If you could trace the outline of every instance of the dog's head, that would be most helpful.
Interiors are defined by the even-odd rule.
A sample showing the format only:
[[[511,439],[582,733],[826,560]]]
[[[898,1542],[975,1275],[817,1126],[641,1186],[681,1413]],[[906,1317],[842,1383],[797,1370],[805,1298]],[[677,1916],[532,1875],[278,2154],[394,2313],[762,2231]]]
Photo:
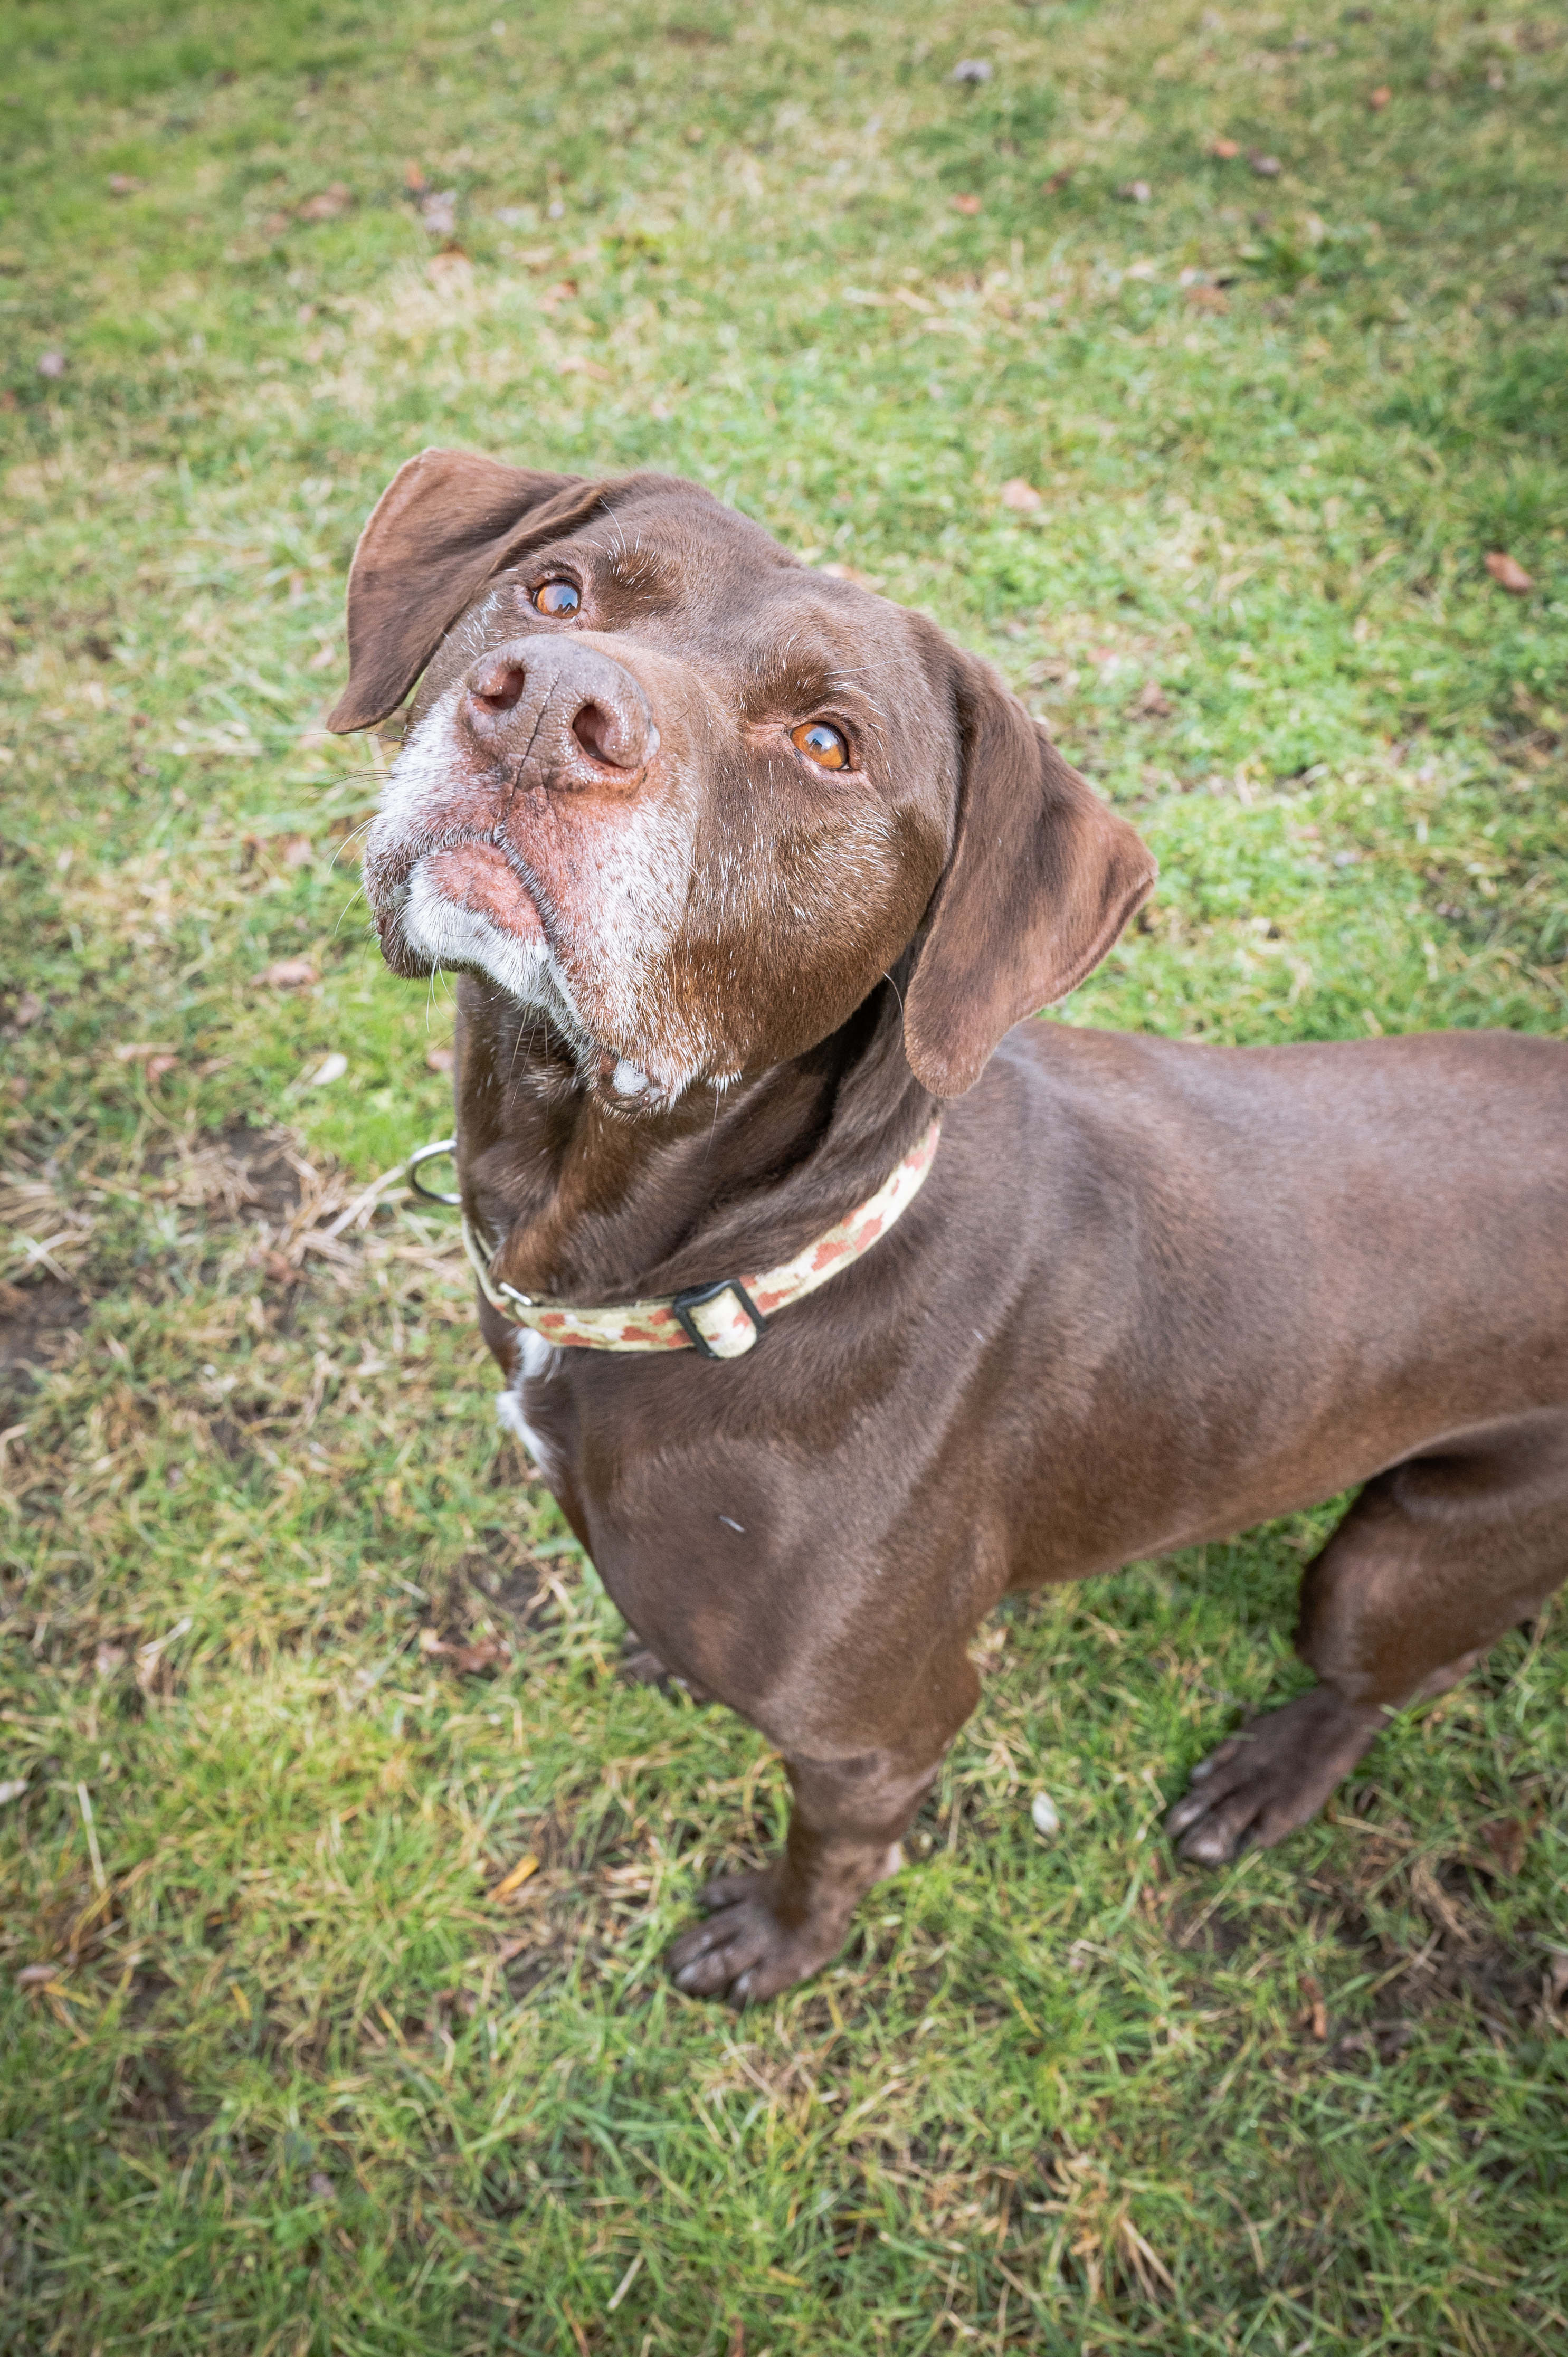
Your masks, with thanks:
[[[1110,946],[1155,879],[1143,843],[1064,762],[988,666],[951,647],[932,624],[849,583],[816,574],[695,485],[648,473],[593,483],[433,448],[403,465],[372,513],[357,549],[349,588],[349,684],[328,722],[338,732],[371,726],[420,688],[367,848],[365,882],[388,963],[411,976],[445,965],[482,973],[549,1018],[586,1083],[625,1107],[668,1107],[698,1081],[723,1084],[806,1051],[841,1026],[913,942],[918,944],[905,998],[905,1046],[916,1077],[939,1096],[963,1092],[1013,1021],[1070,991]]]

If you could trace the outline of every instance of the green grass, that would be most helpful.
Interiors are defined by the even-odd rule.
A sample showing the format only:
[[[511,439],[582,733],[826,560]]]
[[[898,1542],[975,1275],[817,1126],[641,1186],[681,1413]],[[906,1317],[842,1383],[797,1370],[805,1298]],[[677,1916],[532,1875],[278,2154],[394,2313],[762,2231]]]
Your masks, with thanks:
[[[1451,1695],[1393,1724],[1331,1819],[1212,1879],[1176,1871],[1159,1812],[1238,1712],[1291,1690],[1292,1588],[1323,1515],[1025,1606],[988,1631],[986,1690],[896,1880],[819,1982],[740,2019],[679,1997],[658,1962],[704,1867],[767,1846],[783,1824],[781,1772],[740,1722],[619,1681],[618,1617],[499,1431],[450,1224],[393,1190],[330,1235],[360,1190],[445,1123],[447,1006],[378,970],[350,865],[379,749],[319,733],[342,670],[341,588],[358,525],[396,463],[433,439],[582,471],[653,464],[697,476],[815,561],[852,566],[992,656],[1159,851],[1160,896],[1068,1017],[1238,1041],[1493,1023],[1560,1033],[1567,997],[1568,286],[1560,209],[1568,24],[1541,1],[1262,14],[1230,5],[676,5],[7,0],[0,9],[0,440],[6,1155],[15,1235],[0,1310],[5,1463],[0,1778],[27,1788],[0,1806],[0,2347],[22,2352],[746,2357],[975,2350],[1515,2355],[1568,2337],[1568,2036],[1550,1993],[1568,1936],[1568,1644],[1546,1623]],[[419,1648],[420,1630],[511,1647],[485,1676]],[[456,198],[451,241],[415,210],[407,167]],[[1502,549],[1536,585],[1508,597],[1484,565]],[[288,992],[259,979],[285,957],[319,977]],[[510,1900],[488,1895],[524,1854],[541,1864]],[[1027,1813],[1045,1789],[1063,1830],[1042,1843]]]

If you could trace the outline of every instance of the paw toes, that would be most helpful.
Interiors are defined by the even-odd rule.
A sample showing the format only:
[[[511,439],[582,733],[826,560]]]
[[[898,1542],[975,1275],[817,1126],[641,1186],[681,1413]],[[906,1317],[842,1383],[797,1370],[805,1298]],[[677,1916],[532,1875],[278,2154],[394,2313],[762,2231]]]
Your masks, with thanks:
[[[716,1949],[708,1951],[686,1963],[673,1976],[677,1986],[689,1995],[710,1996],[719,1994],[726,1987],[732,1975],[725,1950]]]
[[[738,1985],[755,1975],[755,1968],[764,1961],[776,1933],[771,1919],[748,1907],[737,1914],[732,1904],[681,1936],[670,1952],[669,1965],[677,1986],[687,1994],[706,1996],[728,1994],[742,2003],[748,1991]]]
[[[1232,1861],[1247,1845],[1247,1830],[1245,1824],[1239,1826],[1224,1813],[1200,1818],[1178,1843],[1179,1854],[1194,1862],[1208,1866],[1218,1866]]]
[[[753,1873],[715,1878],[700,1888],[697,1896],[699,1904],[709,1910],[725,1910],[739,1904],[754,1894],[762,1878]]]

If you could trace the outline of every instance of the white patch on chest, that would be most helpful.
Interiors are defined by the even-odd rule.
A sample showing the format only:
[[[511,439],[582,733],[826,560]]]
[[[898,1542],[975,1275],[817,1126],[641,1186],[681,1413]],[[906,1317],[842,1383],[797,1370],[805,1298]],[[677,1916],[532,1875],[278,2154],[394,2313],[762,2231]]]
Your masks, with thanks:
[[[543,1383],[557,1373],[560,1352],[532,1328],[518,1328],[518,1373],[512,1383],[495,1396],[499,1421],[522,1444],[548,1483],[553,1480],[557,1453],[527,1419],[527,1386],[532,1383]]]

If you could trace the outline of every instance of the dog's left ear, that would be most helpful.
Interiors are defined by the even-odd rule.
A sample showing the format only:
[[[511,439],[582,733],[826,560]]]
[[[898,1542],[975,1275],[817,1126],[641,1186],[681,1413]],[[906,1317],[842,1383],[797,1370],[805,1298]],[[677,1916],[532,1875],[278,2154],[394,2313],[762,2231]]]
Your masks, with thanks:
[[[953,692],[962,754],[957,819],[951,855],[933,898],[905,1004],[905,1044],[910,1065],[920,1082],[940,1098],[961,1095],[973,1084],[1004,1032],[1020,1018],[1064,997],[1103,957],[1155,884],[1157,865],[1141,839],[1063,759],[993,672],[971,657],[953,660]]]

